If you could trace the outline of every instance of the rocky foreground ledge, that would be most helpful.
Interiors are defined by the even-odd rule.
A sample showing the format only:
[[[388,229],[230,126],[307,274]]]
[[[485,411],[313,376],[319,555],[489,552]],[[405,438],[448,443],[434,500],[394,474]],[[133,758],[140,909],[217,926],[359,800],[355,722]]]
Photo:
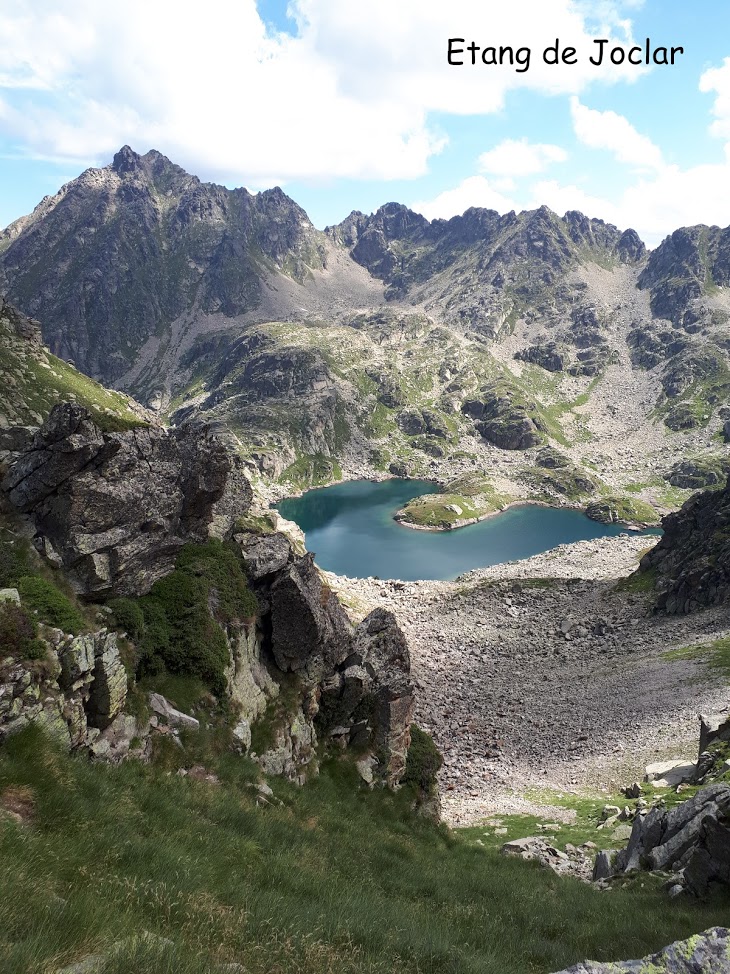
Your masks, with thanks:
[[[6,454],[5,497],[27,519],[25,527],[37,550],[57,569],[63,569],[82,598],[99,603],[111,596],[141,597],[173,570],[183,546],[226,542],[255,606],[235,615],[220,610],[217,590],[212,588],[204,609],[227,643],[226,692],[238,720],[235,738],[244,751],[250,749],[250,727],[265,714],[273,719],[272,741],[262,753],[253,755],[264,771],[302,783],[317,770],[318,744],[357,756],[360,774],[369,783],[397,787],[405,770],[415,700],[408,645],[392,613],[380,606],[354,627],[336,595],[324,582],[310,554],[300,554],[286,536],[249,518],[252,492],[239,459],[211,425],[190,425],[171,432],[155,427],[108,433],[101,431],[84,408],[68,403],[55,406],[44,426],[26,437],[19,450]],[[75,637],[40,629],[47,666],[0,655],[0,736],[39,720],[54,724],[68,745],[96,752],[98,735],[125,731],[126,676],[114,635],[103,632]],[[130,736],[143,736],[138,726],[122,742],[119,760],[129,753]]]
[[[720,927],[716,927],[683,941],[675,942],[657,953],[639,960],[633,960],[614,963],[599,963],[588,961],[576,965],[555,974],[726,974],[730,969],[730,930]]]

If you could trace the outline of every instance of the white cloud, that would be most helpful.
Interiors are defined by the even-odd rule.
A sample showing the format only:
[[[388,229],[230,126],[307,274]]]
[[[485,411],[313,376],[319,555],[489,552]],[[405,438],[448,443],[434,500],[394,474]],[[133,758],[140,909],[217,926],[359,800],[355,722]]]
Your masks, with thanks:
[[[140,150],[154,146],[205,177],[259,184],[296,178],[415,178],[426,171],[429,158],[443,148],[444,140],[429,121],[430,113],[483,114],[500,110],[510,89],[525,88],[549,94],[579,94],[593,81],[635,80],[641,70],[629,66],[596,68],[587,63],[595,14],[624,43],[630,38],[618,4],[579,3],[575,0],[515,0],[485,12],[483,0],[398,0],[290,0],[298,25],[297,35],[271,33],[262,20],[254,0],[208,0],[200,12],[171,0],[125,0],[124,4],[82,0],[3,0],[0,18],[3,53],[0,88],[6,106],[0,118],[0,135],[29,155],[102,162],[125,141]],[[519,73],[513,67],[449,66],[446,62],[446,39],[457,34],[482,45],[519,44],[534,49],[529,72]],[[557,36],[579,49],[580,64],[554,67],[543,64],[540,53]]]
[[[640,134],[625,117],[612,111],[599,111],[591,109],[581,103],[577,97],[573,96],[570,101],[573,124],[576,136],[581,143],[592,148],[605,149],[613,153],[618,161],[647,169],[660,169],[664,165],[661,151],[649,138]]]
[[[501,192],[483,176],[476,175],[466,179],[453,189],[442,192],[432,200],[412,203],[412,208],[429,219],[448,218],[461,214],[470,207],[478,207],[497,210],[501,214],[517,208],[513,201]]]
[[[721,67],[708,69],[701,75],[699,87],[701,92],[707,93],[714,92],[716,96],[712,109],[715,119],[710,128],[712,134],[722,138],[730,138],[730,58],[725,58]]]
[[[516,177],[535,174],[543,171],[551,164],[565,161],[568,157],[567,152],[559,146],[550,144],[530,144],[527,139],[517,140],[507,139],[495,147],[479,156],[479,168],[482,173],[495,175]]]
[[[413,204],[413,208],[429,217],[451,218],[471,206],[486,206],[502,213],[512,210],[533,209],[545,204],[562,216],[569,209],[579,210],[588,216],[602,219],[623,229],[633,227],[647,245],[653,247],[678,227],[703,223],[724,226],[730,225],[730,195],[726,192],[730,181],[730,147],[723,162],[681,169],[676,166],[666,166],[654,173],[640,175],[614,199],[589,193],[575,184],[562,184],[553,180],[530,182],[508,198],[499,193],[483,176],[472,176],[454,188],[440,194],[434,199]]]

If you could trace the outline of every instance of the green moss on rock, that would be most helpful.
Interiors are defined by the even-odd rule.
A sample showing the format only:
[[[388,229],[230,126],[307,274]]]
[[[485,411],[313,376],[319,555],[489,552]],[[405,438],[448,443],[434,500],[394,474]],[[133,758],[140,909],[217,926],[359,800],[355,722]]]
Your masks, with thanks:
[[[659,515],[651,505],[632,497],[609,496],[588,505],[585,511],[588,517],[605,524],[615,523],[638,524],[657,524],[660,519]]]

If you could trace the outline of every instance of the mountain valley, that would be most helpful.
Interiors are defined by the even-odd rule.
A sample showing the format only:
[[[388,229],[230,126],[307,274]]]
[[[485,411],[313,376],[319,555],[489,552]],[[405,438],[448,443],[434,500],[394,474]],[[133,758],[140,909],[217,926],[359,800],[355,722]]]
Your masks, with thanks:
[[[18,906],[0,942],[14,973],[278,971],[385,971],[423,972],[548,972],[586,957],[639,956],[723,920],[730,881],[730,831],[721,811],[730,791],[728,710],[730,555],[730,228],[682,227],[649,252],[636,234],[571,211],[560,217],[546,207],[517,214],[478,209],[433,222],[395,202],[322,230],[278,187],[255,194],[202,182],[154,150],[141,156],[125,145],[106,168],[88,170],[0,233],[0,843]],[[429,480],[436,491],[407,501],[396,520],[420,530],[455,531],[521,502],[574,508],[625,531],[466,573],[451,582],[337,576],[319,566],[303,532],[272,506],[285,497],[343,480]],[[691,838],[664,870],[620,871],[651,815],[677,815],[709,786],[716,789],[717,846],[692,818]],[[535,939],[506,944],[499,901],[505,886]],[[679,759],[693,768],[681,782],[642,781],[648,764]],[[61,947],[41,931],[53,911],[74,914]],[[552,872],[535,864],[527,845],[537,839],[553,842]],[[706,900],[688,883],[705,861],[717,888]],[[726,951],[725,940],[710,931],[692,950]],[[22,884],[23,863],[31,853],[43,879]],[[157,810],[178,824],[175,839],[161,830]],[[74,838],[65,872],[62,831],[68,826]],[[84,899],[76,872],[89,878],[96,901]],[[661,970],[682,974],[694,969],[671,959]],[[635,530],[661,524],[661,540]],[[34,896],[41,920],[25,922]]]

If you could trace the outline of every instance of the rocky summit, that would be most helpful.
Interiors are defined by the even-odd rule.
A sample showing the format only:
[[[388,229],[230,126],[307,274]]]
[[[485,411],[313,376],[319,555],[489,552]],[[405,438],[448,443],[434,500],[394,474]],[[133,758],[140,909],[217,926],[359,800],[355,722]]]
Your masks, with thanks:
[[[141,156],[125,145],[105,168],[87,170],[0,234],[0,879],[17,911],[0,931],[0,948],[12,971],[285,971],[439,970],[720,972],[728,969],[726,910],[730,891],[729,551],[730,331],[728,229],[681,227],[650,253],[632,229],[544,207],[517,214],[473,208],[450,220],[431,220],[396,202],[320,230],[282,189],[248,192],[204,183],[154,150]],[[584,540],[442,582],[340,577],[324,570],[299,527],[281,517],[274,502],[312,486],[393,476],[431,481],[392,513],[405,539],[424,541],[413,529],[456,532],[522,502],[579,509],[595,522]],[[15,958],[31,929],[35,967]],[[341,539],[357,554],[362,535]],[[63,943],[41,932],[70,930]]]

